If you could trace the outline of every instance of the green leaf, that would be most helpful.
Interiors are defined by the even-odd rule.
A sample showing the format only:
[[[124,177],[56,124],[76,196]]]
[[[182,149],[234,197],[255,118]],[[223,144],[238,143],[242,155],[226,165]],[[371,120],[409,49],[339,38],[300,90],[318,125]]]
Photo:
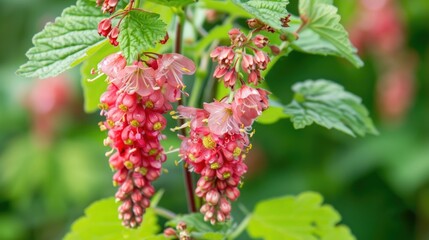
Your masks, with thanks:
[[[272,199],[258,203],[252,215],[247,229],[250,236],[256,238],[262,238],[267,240],[276,239],[288,240],[354,240],[354,237],[346,227],[337,225],[340,220],[340,215],[330,205],[322,205],[323,199],[320,194],[311,192],[305,192],[296,197],[290,196]]]
[[[344,90],[344,88],[336,83],[325,80],[308,80],[304,82],[295,84],[292,88],[295,93],[293,102],[285,107],[285,113],[289,115],[296,129],[300,129],[315,123],[329,129],[336,129],[352,136],[363,136],[368,133],[373,134],[378,134],[369,115],[368,110],[361,103],[360,98]]]
[[[158,234],[158,235],[146,237],[145,237],[141,240],[169,240],[170,238],[165,237],[164,234]]]
[[[115,198],[108,198],[96,202],[90,205],[85,211],[85,216],[75,221],[70,232],[65,236],[65,240],[84,239],[114,240],[121,239],[143,239],[146,237],[150,237],[156,234],[161,229],[157,224],[157,217],[152,208],[148,208],[143,218],[143,224],[137,229],[131,229],[123,227],[118,217],[117,208],[118,210],[119,203],[115,203]]]
[[[156,3],[158,4],[167,6],[172,7],[180,7],[185,6],[192,3],[194,3],[198,0],[150,0],[148,1]]]
[[[81,62],[90,55],[88,52],[92,52],[98,48],[101,42],[106,40],[97,33],[97,28],[99,21],[105,17],[96,6],[93,0],[78,0],[76,5],[66,8],[60,17],[56,18],[54,23],[48,23],[42,31],[34,36],[33,41],[34,46],[25,54],[30,60],[18,69],[17,74],[26,77],[32,77],[45,78],[55,76],[67,70]]]
[[[291,45],[296,49],[304,52],[325,55],[335,55],[345,58],[357,67],[363,66],[363,62],[356,53],[357,51],[350,41],[348,34],[344,27],[340,23],[341,18],[337,13],[337,8],[332,5],[332,1],[328,0],[299,0],[299,10],[301,18],[305,21],[305,26],[303,30],[300,34],[300,38]]]
[[[280,19],[286,17],[288,14],[286,7],[289,2],[288,0],[233,0],[234,3],[242,8],[249,13],[254,17],[262,21],[272,27],[276,29],[282,29],[281,23]]]
[[[231,233],[234,230],[231,226],[230,222],[220,224],[212,225],[209,223],[204,221],[202,214],[198,213],[194,213],[192,214],[180,215],[173,219],[167,222],[166,225],[172,227],[176,227],[179,222],[185,222],[189,231],[194,238],[199,239],[214,240],[218,240],[225,239],[227,235]]]
[[[201,52],[205,50],[212,42],[219,39],[228,38],[228,31],[232,28],[233,28],[232,24],[222,24],[224,25],[213,27],[215,28],[211,29],[209,33],[205,36],[196,44],[195,49],[196,52]]]
[[[200,0],[199,5],[203,8],[215,10],[219,12],[227,13],[233,16],[246,18],[250,18],[253,16],[250,14],[242,8],[238,6],[230,1],[209,0]]]
[[[264,124],[272,124],[278,121],[283,118],[287,118],[288,116],[284,111],[284,107],[278,102],[271,99],[270,100],[270,104],[269,108],[264,111],[263,111],[262,115],[255,120],[259,123]]]
[[[107,56],[119,50],[106,42],[97,52],[97,53],[88,58],[82,65],[80,70],[81,74],[81,83],[83,88],[84,96],[84,108],[87,113],[93,112],[98,110],[98,105],[100,102],[100,96],[106,91],[107,85],[106,79],[106,75],[102,75],[93,81],[90,81],[90,79],[95,79],[96,75],[91,74],[92,69],[97,69],[97,64],[101,61]]]
[[[152,48],[156,45],[155,44],[164,38],[166,34],[166,25],[163,21],[159,19],[160,15],[158,14],[134,10],[129,13],[125,18],[120,26],[120,33],[118,39],[119,45],[121,49],[123,54],[126,58],[128,63],[132,64],[131,63],[137,59],[138,54],[145,50]]]

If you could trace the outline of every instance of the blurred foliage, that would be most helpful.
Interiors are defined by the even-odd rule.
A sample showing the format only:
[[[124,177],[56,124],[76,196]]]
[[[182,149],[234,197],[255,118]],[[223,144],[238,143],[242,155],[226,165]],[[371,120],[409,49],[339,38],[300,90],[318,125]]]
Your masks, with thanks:
[[[266,78],[271,91],[282,98],[276,99],[283,104],[289,103],[293,98],[291,87],[295,82],[317,78],[331,79],[341,84],[349,91],[362,98],[374,119],[380,135],[354,139],[346,135],[312,126],[301,130],[294,130],[289,120],[282,119],[271,125],[255,124],[254,148],[248,158],[249,171],[234,213],[235,218],[240,221],[247,209],[253,209],[257,202],[267,198],[313,190],[322,193],[326,200],[340,212],[343,218],[342,223],[350,227],[357,239],[371,240],[392,239],[429,239],[429,94],[429,24],[429,1],[396,1],[400,11],[397,17],[403,24],[404,49],[414,56],[415,66],[411,74],[414,79],[410,103],[399,117],[386,117],[386,105],[379,106],[379,98],[385,89],[380,87],[386,59],[369,47],[360,52],[365,66],[358,70],[342,59],[309,55],[293,52],[286,58],[281,58]],[[25,60],[25,52],[31,45],[31,36],[43,28],[44,23],[57,17],[65,7],[72,5],[75,1],[29,0],[1,1],[0,24],[2,32],[7,34],[0,39],[0,74],[3,80],[0,84],[0,105],[2,114],[0,120],[0,239],[61,239],[70,228],[70,224],[95,200],[113,195],[114,189],[111,185],[111,173],[102,143],[105,133],[99,131],[97,123],[101,118],[96,114],[83,114],[83,100],[78,69],[61,77],[69,96],[65,102],[52,112],[35,111],[35,106],[43,109],[47,92],[32,100],[33,93],[43,81],[30,80],[17,77],[14,72]],[[171,156],[165,167],[170,171],[156,182],[156,186],[166,190],[159,205],[180,213],[185,213],[185,198],[181,176],[181,169],[174,165],[175,158]],[[364,23],[365,18],[355,18],[359,11],[356,0],[336,0],[343,23],[351,29],[357,23]],[[179,145],[174,134],[168,134],[169,140],[163,145],[167,148]],[[296,0],[287,9],[297,14],[298,5]],[[390,104],[394,105],[403,102],[399,95]],[[404,63],[410,62],[403,56],[395,56]]]

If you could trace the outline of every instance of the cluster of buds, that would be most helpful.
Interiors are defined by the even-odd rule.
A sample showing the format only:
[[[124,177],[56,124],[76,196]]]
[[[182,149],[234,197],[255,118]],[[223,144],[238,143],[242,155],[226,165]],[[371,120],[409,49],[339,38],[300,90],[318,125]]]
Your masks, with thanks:
[[[146,208],[150,206],[150,198],[156,192],[151,183],[160,176],[162,169],[162,164],[166,159],[166,155],[159,142],[166,137],[160,132],[166,127],[166,120],[163,114],[172,109],[171,103],[178,100],[184,87],[182,80],[183,74],[194,74],[195,66],[191,60],[179,54],[165,54],[161,55],[150,53],[147,61],[140,60],[127,67],[125,58],[118,52],[105,58],[99,65],[99,70],[108,77],[109,85],[107,90],[101,97],[100,102],[101,114],[106,117],[106,121],[100,123],[100,128],[108,131],[108,137],[104,140],[105,145],[113,149],[105,155],[110,155],[109,164],[116,172],[113,177],[114,185],[119,187],[115,196],[117,200],[122,202],[118,210],[124,226],[131,227],[136,227],[140,225]]]
[[[236,93],[231,103],[226,100],[205,103],[203,109],[179,106],[178,108],[179,116],[190,121],[183,126],[190,126],[190,132],[189,137],[181,136],[182,142],[180,150],[180,156],[190,167],[194,172],[201,175],[198,181],[195,192],[197,196],[203,198],[205,203],[201,207],[200,212],[204,214],[204,219],[214,224],[217,222],[223,222],[230,219],[231,205],[231,201],[235,201],[239,197],[240,193],[238,188],[244,173],[247,171],[247,166],[243,161],[245,158],[245,154],[251,147],[249,140],[251,126],[253,122],[268,106],[267,91],[260,89],[253,89],[244,84]]]
[[[231,46],[220,46],[214,49],[210,55],[211,58],[218,63],[213,75],[214,77],[219,79],[223,78],[224,85],[233,89],[238,79],[242,79],[241,71],[248,75],[248,82],[256,85],[260,83],[262,79],[261,72],[266,69],[270,59],[266,53],[262,49],[268,45],[268,38],[259,34],[253,37],[253,31],[247,36],[238,29],[235,28],[229,31],[229,36],[231,40]]]
[[[170,227],[165,229],[164,232],[164,236],[169,239],[173,239],[188,240],[192,239],[189,231],[185,222],[179,222],[176,227],[176,229]]]
[[[106,37],[108,37],[110,42],[113,46],[117,46],[119,44],[117,40],[120,30],[119,31],[119,26],[112,27],[112,25],[111,18],[108,18],[101,20],[98,26],[98,33],[103,36]]]
[[[107,12],[111,14],[116,10],[117,5],[119,1],[120,0],[97,0],[96,4],[98,5],[96,6],[101,6],[101,9],[103,13],[105,13]]]

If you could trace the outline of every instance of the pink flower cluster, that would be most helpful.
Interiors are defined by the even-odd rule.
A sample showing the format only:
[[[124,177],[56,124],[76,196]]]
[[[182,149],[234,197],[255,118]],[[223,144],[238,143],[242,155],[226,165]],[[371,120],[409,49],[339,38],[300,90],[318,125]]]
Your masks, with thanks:
[[[204,215],[204,219],[214,224],[217,222],[223,222],[230,218],[231,202],[236,200],[240,194],[238,187],[242,178],[243,174],[247,171],[247,167],[243,161],[245,157],[244,152],[250,148],[248,132],[255,118],[259,116],[268,106],[267,91],[260,89],[254,89],[244,85],[236,93],[232,103],[222,100],[204,104],[204,109],[199,109],[187,107],[179,106],[178,110],[181,117],[189,119],[190,133],[189,137],[181,136],[182,140],[180,155],[192,169],[196,173],[202,175],[198,181],[195,192],[197,196],[203,198],[205,201],[200,210]]]
[[[117,46],[119,44],[117,40],[117,39],[119,35],[120,31],[118,26],[112,27],[111,19],[110,18],[106,18],[106,19],[101,20],[98,26],[98,33],[103,36],[106,37],[108,37],[110,42],[113,46]]]
[[[97,6],[102,6],[102,8],[101,8],[103,13],[110,12],[108,13],[113,13],[116,9],[117,3],[118,5],[119,0],[97,0]]]
[[[172,109],[171,102],[177,101],[184,86],[182,79],[183,74],[194,74],[195,66],[192,61],[179,54],[166,54],[162,55],[150,54],[148,61],[138,61],[126,67],[126,60],[119,52],[105,58],[99,65],[99,70],[108,76],[109,84],[107,91],[101,97],[100,109],[107,120],[99,124],[102,130],[108,130],[108,135],[104,144],[111,147],[109,163],[116,172],[113,177],[114,185],[119,186],[115,196],[117,200],[122,202],[118,210],[124,226],[131,227],[136,227],[141,224],[143,214],[150,204],[150,198],[154,194],[155,190],[151,183],[161,175],[162,163],[167,159],[160,142],[164,137],[161,132],[166,127],[166,120],[163,114]]]
[[[237,79],[240,79],[240,66],[242,71],[248,75],[248,82],[256,85],[260,83],[262,79],[261,72],[266,69],[270,59],[266,53],[260,49],[264,48],[268,43],[268,39],[262,35],[256,35],[255,37],[245,36],[239,29],[233,29],[229,31],[229,36],[231,40],[231,46],[220,46],[214,49],[210,55],[212,59],[218,63],[213,75],[214,77],[219,79],[223,78],[225,87],[229,87],[234,88]],[[253,53],[251,54],[246,53],[246,49]]]

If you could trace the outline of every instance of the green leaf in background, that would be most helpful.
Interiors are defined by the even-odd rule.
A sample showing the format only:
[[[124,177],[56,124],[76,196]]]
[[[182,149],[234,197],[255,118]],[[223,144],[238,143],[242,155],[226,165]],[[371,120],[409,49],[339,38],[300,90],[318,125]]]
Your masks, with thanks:
[[[142,225],[137,229],[131,229],[123,227],[120,220],[118,218],[117,208],[118,209],[120,203],[115,203],[115,199],[113,197],[95,202],[88,207],[85,211],[85,216],[75,221],[70,232],[65,236],[65,240],[91,239],[108,240],[131,239],[143,239],[155,235],[160,229],[157,223],[157,217],[153,209],[148,208],[144,216]]]
[[[270,100],[270,104],[269,108],[264,111],[263,111],[262,115],[255,120],[259,123],[264,124],[272,124],[283,118],[287,118],[288,116],[284,111],[284,107],[278,102],[271,99]]]
[[[258,203],[252,215],[247,229],[250,236],[256,238],[262,238],[266,240],[323,240],[354,240],[355,238],[347,227],[343,225],[337,225],[341,218],[335,209],[328,205],[322,205],[323,199],[320,194],[311,192],[305,192],[296,197],[290,196],[266,200]]]
[[[198,0],[150,0],[148,1],[163,5],[171,7],[180,7],[185,6],[192,3],[194,3]]]
[[[123,21],[120,26],[120,33],[118,39],[119,45],[121,49],[123,54],[127,60],[130,64],[137,59],[138,54],[147,49],[154,47],[156,43],[163,39],[166,34],[166,25],[163,21],[159,19],[159,14],[145,12],[134,10],[129,13],[127,17]]]
[[[98,76],[91,74],[92,69],[97,69],[98,63],[104,59],[107,56],[119,50],[106,42],[97,52],[97,53],[88,58],[82,65],[80,70],[81,74],[81,83],[83,88],[84,96],[84,108],[86,112],[93,112],[98,109],[98,105],[100,101],[100,96],[106,91],[107,85],[106,79],[106,75],[102,75],[93,81],[88,81]]]
[[[308,80],[301,83],[297,83],[292,87],[295,94],[293,102],[285,107],[285,113],[289,115],[296,129],[300,129],[315,123],[329,129],[336,129],[352,136],[363,136],[368,133],[373,134],[378,134],[369,115],[368,110],[361,103],[360,98],[344,90],[344,88],[336,83],[325,80]]]
[[[228,31],[232,28],[233,28],[232,24],[222,24],[224,25],[214,27],[214,28],[210,30],[210,32],[199,41],[195,46],[195,51],[198,52],[202,52],[214,41],[219,39],[228,38]]]
[[[17,74],[26,77],[32,77],[45,78],[55,76],[67,70],[81,62],[92,52],[99,47],[98,45],[106,39],[97,33],[97,28],[99,21],[106,17],[101,12],[94,2],[90,0],[78,0],[76,5],[66,8],[60,17],[56,18],[54,23],[48,23],[42,31],[34,36],[33,41],[34,47],[29,50],[26,54],[29,61],[23,65],[18,69]]]
[[[282,29],[281,23],[280,19],[286,17],[288,14],[286,7],[289,2],[288,0],[232,0],[235,4],[241,7],[249,13],[254,17],[262,21],[272,27],[276,29]]]
[[[199,1],[199,5],[203,8],[210,9],[214,10],[218,12],[227,13],[231,15],[232,16],[247,18],[251,18],[253,16],[250,14],[242,8],[238,6],[230,1],[209,0],[201,0]]]
[[[333,55],[345,58],[357,67],[363,66],[363,61],[356,55],[357,51],[350,41],[348,34],[344,27],[340,23],[341,16],[337,14],[337,8],[332,5],[332,1],[328,0],[299,0],[299,10],[301,18],[306,21],[305,27],[300,34],[300,38],[293,43],[294,48],[301,51],[309,53],[327,55]]]
[[[225,239],[227,235],[231,233],[234,230],[231,226],[230,222],[222,224],[211,225],[210,223],[204,221],[202,214],[198,213],[192,213],[194,214],[181,215],[167,222],[166,225],[175,228],[179,222],[185,222],[191,234],[195,239],[216,240],[220,240]]]

